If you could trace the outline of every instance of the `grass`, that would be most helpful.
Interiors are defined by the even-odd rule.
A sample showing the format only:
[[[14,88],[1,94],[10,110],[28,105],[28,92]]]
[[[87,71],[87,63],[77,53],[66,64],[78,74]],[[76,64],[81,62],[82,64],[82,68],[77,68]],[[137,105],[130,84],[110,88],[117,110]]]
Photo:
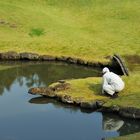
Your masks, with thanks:
[[[106,103],[106,106],[111,106],[116,105],[126,107],[133,107],[140,108],[139,100],[140,98],[140,83],[138,79],[140,78],[140,77],[139,73],[135,73],[137,74],[133,74],[129,77],[123,77],[124,81],[125,81],[125,85],[126,85],[124,90],[121,92],[119,98],[118,98],[114,100],[110,100],[110,101]]]
[[[140,23],[140,7],[139,0],[75,0],[29,0],[16,0],[10,1],[12,0],[0,0],[0,21],[4,21],[6,23],[0,23],[0,52],[14,50],[18,52],[28,51],[29,52],[33,52],[41,54],[50,54],[56,56],[60,56],[62,55],[67,56],[78,57],[86,60],[90,60],[104,62],[108,61],[105,57],[112,54],[117,53],[121,55],[131,55],[140,54],[139,43],[140,45]],[[42,31],[37,35],[38,29],[44,29],[45,34],[41,35]],[[11,27],[15,24],[15,28]],[[37,30],[31,31],[36,28]],[[32,35],[36,35],[33,38]]]
[[[77,98],[81,98],[83,102],[84,101],[87,102],[99,100],[107,102],[103,105],[105,106],[112,107],[110,106],[116,105],[124,107],[133,107],[140,108],[139,100],[138,100],[140,97],[140,88],[139,90],[140,85],[139,81],[138,80],[136,80],[140,78],[140,75],[136,74],[135,74],[130,77],[122,77],[125,82],[126,85],[124,90],[123,91],[119,93],[119,97],[115,99],[111,99],[108,97],[107,97],[101,93],[101,88],[102,78],[98,77],[91,77],[83,79],[76,79],[67,81],[71,84],[71,88],[70,89],[59,92],[56,94],[63,95],[70,95],[74,101]]]
[[[89,60],[103,62],[107,62],[106,56],[113,55],[114,53],[118,53],[122,56],[136,56],[139,58],[140,51],[139,47],[140,41],[140,7],[139,0],[75,0],[29,0],[31,1],[25,0],[3,0],[5,1],[0,0],[0,5],[0,52],[9,51],[25,52],[23,51],[33,52],[41,54],[47,54],[55,56],[66,56],[77,57],[81,58],[85,60]],[[119,104],[132,105],[134,101],[136,106],[140,107],[137,99],[139,96],[139,71],[133,71],[130,77],[125,77],[126,87],[122,93],[120,98],[109,102],[107,105]],[[99,93],[99,89],[98,86],[100,85],[101,79],[95,78],[97,79],[88,79],[72,81],[73,87],[70,92],[77,96],[82,93],[84,97],[87,95],[87,100],[90,99],[93,94]],[[91,89],[89,88],[88,81],[92,86],[92,81],[95,86]]]
[[[138,140],[140,136],[140,133],[136,133],[134,134],[133,134],[125,136],[114,138],[108,140]]]
[[[67,95],[71,96],[72,100],[76,100],[78,98],[82,101],[87,102],[99,100],[103,100],[106,101],[107,99],[107,97],[102,95],[101,93],[100,95],[101,85],[101,78],[96,78],[96,77],[94,78],[90,77],[88,78],[82,79],[68,80],[67,82],[71,84],[71,88],[63,91],[57,92],[57,94],[61,96],[62,95]],[[50,86],[52,86],[58,83],[55,83]]]
[[[29,34],[31,37],[44,35],[45,33],[44,29],[40,28],[35,28],[31,29],[31,31],[29,33]]]
[[[139,0],[0,0],[0,52],[10,51],[25,52],[32,52],[42,54],[48,54],[54,56],[65,56],[78,57],[87,60],[99,62],[107,62],[106,56],[109,56],[117,53],[123,56],[137,56],[139,59],[140,51],[139,47],[140,41],[140,5]],[[59,94],[66,94],[71,95],[74,99],[79,97],[86,101],[95,100],[103,100],[107,101],[106,106],[118,105],[125,106],[131,106],[140,108],[139,100],[140,96],[139,81],[140,77],[139,73],[139,64],[136,64],[138,71],[132,70],[130,77],[123,77],[126,84],[125,90],[121,92],[119,98],[114,100],[110,100],[106,97],[101,95],[101,78],[94,78],[78,79],[69,81],[72,85],[71,89],[64,92],[60,92]],[[133,139],[134,140],[139,138],[139,133],[136,135],[131,135],[127,137],[121,137],[117,140]],[[128,61],[128,66],[133,66]]]
[[[78,57],[87,60],[97,61],[104,62],[108,61],[105,57],[109,55],[113,55],[114,53],[118,53],[122,56],[131,56],[133,55],[139,57],[140,51],[139,47],[140,41],[139,35],[140,37],[140,7],[139,0],[79,0],[29,0],[13,0],[11,3],[11,0],[5,0],[0,2],[0,52],[6,51],[10,51],[25,52],[23,51],[33,52],[41,54],[47,54],[55,56],[67,56]],[[136,98],[139,98],[139,83],[138,79],[140,78],[139,73],[133,71],[130,77],[125,77],[126,87],[120,98],[116,100],[110,101],[107,105],[119,104],[132,105],[134,101],[136,106],[140,106]],[[72,81],[74,87],[70,93],[72,92],[74,96],[82,93],[85,97],[87,94],[87,100],[90,99],[94,89],[94,93],[99,93],[99,86],[102,79],[95,78],[97,79],[87,79]],[[88,81],[92,86],[92,81],[95,86],[91,89],[89,88]]]

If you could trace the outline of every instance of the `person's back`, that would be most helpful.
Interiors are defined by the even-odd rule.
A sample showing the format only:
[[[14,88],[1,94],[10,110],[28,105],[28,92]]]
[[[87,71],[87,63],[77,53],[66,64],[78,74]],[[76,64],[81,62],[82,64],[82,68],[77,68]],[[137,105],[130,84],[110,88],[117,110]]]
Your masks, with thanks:
[[[116,74],[112,72],[108,72],[106,73],[105,73],[103,77],[106,78],[107,81],[109,85],[111,85],[115,90],[117,92],[121,91],[124,87],[124,83],[120,77]]]

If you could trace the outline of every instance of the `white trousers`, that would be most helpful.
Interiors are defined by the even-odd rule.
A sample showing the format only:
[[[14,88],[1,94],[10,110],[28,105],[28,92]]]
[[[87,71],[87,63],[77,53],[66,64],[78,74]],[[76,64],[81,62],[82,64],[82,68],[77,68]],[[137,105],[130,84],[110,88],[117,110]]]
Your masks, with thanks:
[[[104,85],[103,88],[104,91],[109,94],[112,95],[115,93],[115,89],[110,85]]]

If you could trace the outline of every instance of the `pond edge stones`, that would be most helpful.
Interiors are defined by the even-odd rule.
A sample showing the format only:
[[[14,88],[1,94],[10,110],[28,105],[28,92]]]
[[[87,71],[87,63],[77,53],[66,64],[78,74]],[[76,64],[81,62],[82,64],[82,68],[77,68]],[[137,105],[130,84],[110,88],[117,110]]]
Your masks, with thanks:
[[[133,119],[140,119],[140,109],[132,107],[123,107],[114,105],[109,107],[105,107],[104,104],[106,102],[97,100],[93,101],[84,101],[83,98],[78,98],[74,99],[69,95],[65,94],[67,93],[61,94],[57,94],[57,92],[61,91],[65,91],[67,89],[71,88],[71,85],[64,80],[59,80],[58,83],[52,86],[46,87],[37,87],[29,89],[28,93],[33,94],[38,94],[45,97],[54,98],[57,100],[67,104],[72,104],[81,107],[81,109],[85,109],[93,111],[105,112],[110,113],[115,113],[121,116],[122,117]]]
[[[70,84],[69,83],[65,83],[65,81],[59,81],[59,84],[53,87],[45,88],[47,87],[41,87],[33,88],[29,89],[29,93],[33,94],[37,94],[48,97],[53,98],[55,98],[65,103],[74,104],[79,106],[82,108],[94,110],[102,108],[102,111],[107,111],[115,112],[124,117],[138,119],[140,119],[140,109],[135,108],[131,107],[127,107],[125,108],[121,107],[117,110],[112,109],[112,107],[105,109],[103,105],[104,105],[104,102],[100,101],[96,101],[86,102],[82,100],[84,99],[78,99],[72,100],[71,96],[67,95],[63,95],[59,96],[57,94],[58,91],[64,90],[70,88]],[[106,66],[108,67],[111,66],[110,63],[104,64],[97,62],[86,61],[79,58],[68,57],[64,56],[57,57],[48,55],[40,55],[36,53],[32,53],[26,52],[18,53],[14,51],[8,51],[10,52],[6,52],[0,53],[0,61],[4,61],[4,60],[8,61],[12,60],[13,61],[25,60],[32,61],[60,61],[70,63],[83,65],[93,67],[100,67],[102,68]],[[115,54],[112,58],[113,66],[112,64],[112,68],[115,63],[115,67],[116,67],[121,70],[123,74],[128,76],[129,75],[128,70],[125,65],[120,56]]]
[[[23,60],[30,61],[57,61],[64,62],[68,63],[81,65],[91,67],[96,67],[101,68],[105,67],[114,68],[121,72],[122,75],[124,75],[128,76],[129,74],[127,67],[126,67],[124,62],[120,56],[116,54],[113,55],[113,57],[108,57],[106,58],[110,60],[110,62],[102,63],[101,62],[87,61],[80,58],[76,58],[67,56],[58,56],[44,55],[40,55],[36,53],[25,52],[19,53],[18,53],[14,51],[10,51],[6,52],[1,52],[0,55],[0,61],[4,61],[4,60],[8,61],[12,60],[13,61],[25,61]]]
[[[7,52],[1,52],[0,55],[0,61],[9,60],[10,62],[10,60],[14,61],[15,59],[15,61],[20,60],[37,61],[59,61],[73,64],[77,64],[86,66],[95,67],[102,67],[102,68],[109,65],[107,64],[109,63],[104,64],[99,62],[95,62],[83,60],[81,58],[77,58],[66,56],[58,56],[44,55],[40,55],[36,53],[25,52],[19,53],[18,53],[14,51],[9,51]]]

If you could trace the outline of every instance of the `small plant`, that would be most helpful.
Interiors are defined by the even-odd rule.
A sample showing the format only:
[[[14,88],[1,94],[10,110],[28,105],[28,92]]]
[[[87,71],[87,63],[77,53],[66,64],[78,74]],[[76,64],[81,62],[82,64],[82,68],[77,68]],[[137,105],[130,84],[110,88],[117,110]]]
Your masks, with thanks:
[[[45,32],[43,28],[32,28],[30,31],[29,35],[32,37],[35,36],[40,36],[45,34]]]

